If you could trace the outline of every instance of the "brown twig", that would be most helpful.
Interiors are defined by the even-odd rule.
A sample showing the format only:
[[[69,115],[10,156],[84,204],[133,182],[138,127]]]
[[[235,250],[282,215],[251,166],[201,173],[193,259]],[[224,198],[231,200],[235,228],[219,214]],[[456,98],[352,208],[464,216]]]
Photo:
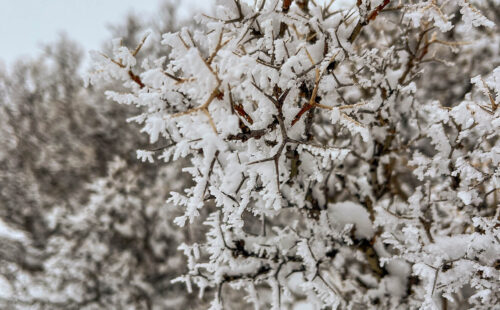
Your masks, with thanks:
[[[374,11],[372,11],[364,21],[360,21],[355,27],[348,40],[351,43],[355,42],[354,41],[360,33],[363,27],[369,24],[370,21],[375,20],[379,13],[389,4],[391,0],[384,0],[384,2],[377,7]]]

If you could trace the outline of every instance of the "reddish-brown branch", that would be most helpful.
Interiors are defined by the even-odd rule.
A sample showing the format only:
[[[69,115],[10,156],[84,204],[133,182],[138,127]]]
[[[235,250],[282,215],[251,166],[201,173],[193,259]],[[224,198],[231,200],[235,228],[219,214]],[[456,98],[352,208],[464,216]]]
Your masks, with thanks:
[[[231,106],[238,114],[240,116],[244,118],[249,124],[253,124],[253,120],[249,114],[245,111],[243,105],[240,103],[235,103],[232,97],[231,90],[231,88],[228,84],[229,92],[229,98]]]
[[[363,27],[369,24],[370,21],[375,20],[379,13],[389,4],[391,0],[384,0],[384,2],[378,6],[375,10],[371,12],[365,20],[361,22],[361,21],[357,24],[348,40],[350,43],[354,42],[354,41],[360,33]],[[360,4],[358,0],[358,2],[358,7]]]
[[[253,124],[253,119],[247,114],[242,105],[243,104],[234,104],[233,106],[234,110],[250,124]]]
[[[326,69],[321,73],[317,67],[315,70],[315,82],[314,86],[309,102],[304,105],[294,118],[291,124],[292,126],[299,121],[302,115],[314,107],[319,107],[328,109],[332,109],[332,108],[317,103],[316,100],[319,87],[320,80],[324,73],[325,73]],[[312,65],[314,65],[314,61],[309,53],[306,48],[306,53]],[[334,62],[336,57],[339,52],[338,52],[329,59],[330,64]]]
[[[284,0],[282,6],[282,11],[286,13],[288,12],[291,5],[293,1],[291,0]]]
[[[424,30],[420,33],[417,43],[415,52],[410,54],[411,56],[408,62],[405,70],[403,74],[398,81],[402,85],[406,79],[406,78],[413,68],[419,64],[427,53],[428,53],[430,44],[433,43],[428,40],[428,32],[433,29],[432,27]],[[424,43],[422,48],[420,47],[423,41]]]
[[[145,85],[142,81],[139,76],[134,74],[131,69],[130,71],[129,69],[128,73],[129,77],[137,84],[138,84],[141,89],[145,87]]]
[[[367,23],[368,23],[372,20],[374,20],[383,9],[389,4],[391,0],[384,0],[384,2],[377,7],[369,16],[367,19]]]
[[[292,126],[294,126],[300,119],[304,113],[305,113],[314,107],[315,106],[310,104],[310,103],[306,103],[302,108],[296,115],[291,123]]]

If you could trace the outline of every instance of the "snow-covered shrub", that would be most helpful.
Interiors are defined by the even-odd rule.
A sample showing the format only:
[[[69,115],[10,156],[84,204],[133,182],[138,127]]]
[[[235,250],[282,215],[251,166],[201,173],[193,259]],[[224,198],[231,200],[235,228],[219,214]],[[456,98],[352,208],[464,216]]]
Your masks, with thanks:
[[[198,15],[201,30],[185,28],[178,32],[164,34],[162,43],[171,48],[170,53],[154,60],[151,56],[139,64],[136,59],[144,40],[132,51],[115,40],[112,54],[92,53],[94,68],[88,78],[90,84],[117,79],[130,89],[126,93],[107,91],[107,96],[122,104],[135,104],[143,113],[131,119],[143,125],[152,143],[164,143],[157,151],[138,151],[141,160],[163,160],[167,162],[187,158],[191,164],[183,169],[195,181],[182,192],[173,192],[169,200],[184,210],[174,223],[198,231],[202,220],[208,228],[206,236],[180,246],[187,257],[188,272],[173,282],[184,282],[189,293],[197,288],[200,296],[209,295],[212,309],[233,308],[235,302],[248,302],[256,308],[275,309],[304,306],[355,309],[438,309],[468,307],[487,310],[500,304],[499,180],[500,144],[500,70],[498,1],[424,1],[358,0],[350,9],[339,8],[332,0],[323,4],[306,0],[259,0],[252,7],[239,0],[224,0],[216,7],[216,16]]]

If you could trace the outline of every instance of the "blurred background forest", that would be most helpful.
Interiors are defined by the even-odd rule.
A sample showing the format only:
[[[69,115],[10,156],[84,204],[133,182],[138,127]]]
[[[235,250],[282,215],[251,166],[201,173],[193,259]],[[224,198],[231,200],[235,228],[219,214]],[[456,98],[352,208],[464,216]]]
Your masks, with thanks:
[[[120,85],[108,85],[102,89],[83,87],[82,74],[85,70],[86,49],[73,40],[70,35],[61,34],[56,42],[46,43],[41,54],[21,58],[0,68],[0,309],[149,309],[153,308],[178,309],[188,305],[182,284],[170,284],[170,280],[184,272],[184,259],[176,247],[188,237],[172,226],[173,211],[164,204],[171,190],[179,190],[180,182],[175,167],[140,162],[136,158],[135,149],[152,147],[134,124],[127,123],[126,119],[134,115],[134,108],[110,103],[104,95],[104,88],[120,89]],[[166,1],[153,16],[127,15],[122,23],[110,27],[107,43],[101,49],[105,52],[109,50],[112,38],[122,37],[123,45],[134,48],[148,30],[153,31],[150,40],[160,40],[160,34],[177,30],[187,24],[175,1]],[[158,49],[159,44],[149,44],[143,54],[154,58],[169,51]],[[190,301],[189,306],[196,308],[196,302]]]

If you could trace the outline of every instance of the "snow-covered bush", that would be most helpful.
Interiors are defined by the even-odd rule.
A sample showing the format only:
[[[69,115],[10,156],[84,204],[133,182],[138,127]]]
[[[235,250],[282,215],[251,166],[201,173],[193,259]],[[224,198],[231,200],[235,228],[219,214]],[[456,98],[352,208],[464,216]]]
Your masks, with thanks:
[[[435,0],[422,1],[359,0],[350,9],[339,8],[334,1],[282,0],[258,0],[252,7],[239,0],[220,0],[216,16],[198,15],[201,30],[185,28],[175,33],[165,33],[161,43],[172,49],[160,58],[147,57],[140,65],[136,60],[146,38],[134,49],[126,48],[116,39],[112,54],[92,53],[94,68],[87,79],[90,84],[121,79],[129,92],[107,91],[107,96],[122,104],[137,105],[143,113],[131,119],[143,125],[152,143],[163,143],[157,151],[138,150],[138,157],[146,161],[188,159],[191,164],[183,169],[195,182],[180,192],[173,192],[168,201],[184,209],[174,222],[191,230],[204,230],[198,224],[203,221],[208,229],[206,236],[179,246],[187,258],[188,271],[173,282],[185,282],[188,293],[197,290],[200,296],[209,295],[212,309],[233,308],[235,302],[248,302],[255,308],[326,307],[348,309],[447,309],[464,306],[489,310],[500,304],[500,244],[499,240],[500,126],[500,33],[495,23],[500,21],[498,0],[458,1]]]

